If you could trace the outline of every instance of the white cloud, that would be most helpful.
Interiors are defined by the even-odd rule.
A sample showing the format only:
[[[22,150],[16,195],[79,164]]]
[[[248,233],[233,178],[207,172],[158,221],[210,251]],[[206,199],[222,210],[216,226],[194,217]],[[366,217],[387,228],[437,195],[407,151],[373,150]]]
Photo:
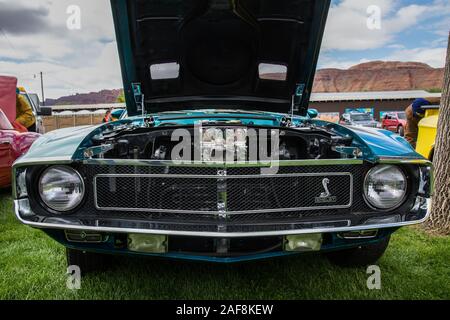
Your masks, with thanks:
[[[441,68],[445,66],[446,51],[447,49],[443,47],[441,48],[430,48],[425,47],[421,48],[405,49],[395,51],[391,54],[382,60],[395,61],[407,61],[422,62],[436,68]]]
[[[92,61],[88,64],[81,64],[78,66],[71,66],[59,64],[52,62],[32,62],[22,63],[7,61],[0,61],[0,68],[2,74],[7,75],[12,75],[18,77],[19,83],[24,86],[31,92],[41,93],[40,86],[39,72],[42,70],[44,75],[46,94],[46,98],[56,98],[64,95],[85,92],[98,91],[104,89],[113,89],[122,87],[119,62],[117,54],[116,43],[114,42],[106,45]]]
[[[22,33],[0,32],[0,73],[14,75],[18,77],[20,84],[26,86],[29,91],[40,92],[40,80],[36,76],[42,71],[44,75],[47,98],[56,98],[63,95],[100,90],[107,88],[118,88],[122,87],[119,61],[109,0],[62,0],[54,1],[42,0],[34,1],[16,0],[13,4],[7,0],[0,0],[0,6],[8,6],[11,11],[16,10],[20,12],[38,10],[46,13],[45,22],[39,21],[41,28],[45,23],[45,30],[26,30]],[[78,5],[81,10],[81,30],[69,30],[65,24],[69,16],[66,11],[69,5]],[[14,21],[9,21],[10,26],[14,27]]]
[[[364,58],[352,60],[344,59],[345,60],[340,59],[336,59],[326,54],[322,54],[320,58],[319,64],[318,67],[320,69],[329,69],[327,68],[336,69],[347,69],[355,65],[362,63],[364,63],[370,61]]]
[[[419,20],[426,12],[430,10],[429,7],[415,4],[403,7],[399,7],[399,2],[394,0],[344,0],[339,3],[331,7],[324,37],[323,50],[363,50],[379,48],[388,45],[394,40],[396,35],[404,30],[417,24]],[[369,15],[366,10],[370,6],[375,6],[379,7],[381,14],[381,29],[368,29],[367,22]]]

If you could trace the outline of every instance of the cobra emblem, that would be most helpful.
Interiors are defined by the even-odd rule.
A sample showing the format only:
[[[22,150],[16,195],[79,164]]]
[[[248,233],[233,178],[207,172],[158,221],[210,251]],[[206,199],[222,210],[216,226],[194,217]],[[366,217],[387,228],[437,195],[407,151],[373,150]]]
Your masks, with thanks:
[[[322,184],[325,191],[326,192],[322,192],[320,196],[322,198],[327,198],[332,194],[329,192],[328,185],[330,182],[331,181],[327,178],[326,178],[322,180]]]

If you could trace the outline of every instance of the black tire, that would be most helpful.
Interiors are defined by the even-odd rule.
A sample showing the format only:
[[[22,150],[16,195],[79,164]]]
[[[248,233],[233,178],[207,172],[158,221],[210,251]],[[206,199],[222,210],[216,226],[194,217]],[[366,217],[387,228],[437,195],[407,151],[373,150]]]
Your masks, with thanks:
[[[382,256],[386,250],[389,244],[390,237],[386,237],[378,243],[366,245],[344,250],[326,253],[327,258],[334,264],[344,267],[357,267],[371,265],[377,262]]]
[[[106,269],[108,265],[109,260],[109,256],[103,254],[87,252],[66,248],[66,252],[67,264],[69,266],[78,266],[82,274],[93,273],[93,272],[102,271]]]
[[[399,126],[398,129],[398,134],[403,137],[405,133],[405,131],[403,126]]]

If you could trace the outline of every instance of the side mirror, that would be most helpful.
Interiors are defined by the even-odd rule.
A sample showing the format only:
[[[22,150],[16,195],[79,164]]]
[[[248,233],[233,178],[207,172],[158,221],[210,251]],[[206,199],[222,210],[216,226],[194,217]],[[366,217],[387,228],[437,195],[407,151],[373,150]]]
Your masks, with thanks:
[[[319,114],[318,110],[314,109],[309,109],[308,112],[308,116],[312,119],[317,118]]]
[[[52,116],[52,107],[41,106],[39,112],[36,113],[40,116]]]

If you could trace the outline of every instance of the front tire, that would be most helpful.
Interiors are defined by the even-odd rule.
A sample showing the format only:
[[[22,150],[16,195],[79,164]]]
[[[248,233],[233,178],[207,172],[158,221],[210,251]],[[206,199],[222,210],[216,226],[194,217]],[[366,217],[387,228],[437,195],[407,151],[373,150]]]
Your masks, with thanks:
[[[109,258],[107,255],[95,253],[87,252],[66,248],[66,257],[68,266],[78,266],[82,274],[90,273],[104,270],[108,267]]]
[[[398,129],[398,134],[403,137],[405,133],[405,131],[403,126],[399,126]]]
[[[386,250],[389,244],[390,235],[379,242],[374,244],[365,245],[354,248],[337,251],[326,253],[327,258],[334,264],[344,267],[359,267],[364,266],[371,265],[377,262],[382,256]]]

